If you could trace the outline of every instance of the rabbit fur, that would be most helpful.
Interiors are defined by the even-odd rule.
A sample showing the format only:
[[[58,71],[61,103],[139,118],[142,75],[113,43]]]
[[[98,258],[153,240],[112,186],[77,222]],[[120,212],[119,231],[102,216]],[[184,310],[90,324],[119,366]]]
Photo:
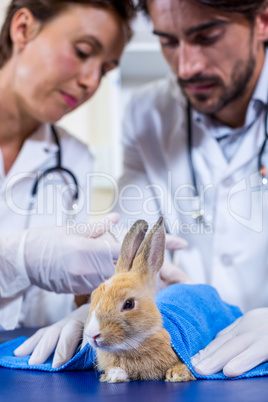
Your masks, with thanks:
[[[161,315],[154,301],[156,282],[156,276],[163,264],[165,248],[165,234],[164,221],[161,217],[145,238],[148,227],[146,221],[140,220],[135,223],[125,237],[117,264],[114,276],[100,285],[92,294],[89,312],[84,331],[84,342],[87,342],[97,350],[97,369],[104,372],[99,380],[112,383],[134,380],[163,380],[175,382],[194,380],[195,378],[171,347],[169,333],[163,328]]]

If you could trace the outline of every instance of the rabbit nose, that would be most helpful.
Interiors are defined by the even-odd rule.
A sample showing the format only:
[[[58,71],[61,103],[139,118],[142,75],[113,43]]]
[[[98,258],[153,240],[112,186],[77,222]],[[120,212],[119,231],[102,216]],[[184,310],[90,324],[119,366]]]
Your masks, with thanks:
[[[92,336],[92,337],[94,341],[95,345],[98,345],[97,341],[100,337],[101,334],[100,333],[94,336]]]

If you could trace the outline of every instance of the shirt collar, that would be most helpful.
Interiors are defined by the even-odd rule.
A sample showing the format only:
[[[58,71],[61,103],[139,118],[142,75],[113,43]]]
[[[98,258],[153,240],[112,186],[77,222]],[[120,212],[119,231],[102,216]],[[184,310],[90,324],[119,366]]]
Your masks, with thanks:
[[[58,147],[54,140],[54,138],[52,134],[51,125],[49,124],[41,124],[37,129],[31,136],[26,139],[25,143],[30,142],[38,142],[42,149],[47,153],[54,153],[58,151]]]
[[[41,155],[54,154],[58,151],[58,147],[54,140],[52,133],[50,124],[41,124],[24,142],[22,148],[17,158],[18,159],[25,149],[29,147],[36,152],[41,149]],[[1,149],[0,150],[0,183],[6,177],[4,172],[4,167]],[[14,170],[13,165],[9,171],[11,172]],[[15,165],[16,161],[12,164]]]

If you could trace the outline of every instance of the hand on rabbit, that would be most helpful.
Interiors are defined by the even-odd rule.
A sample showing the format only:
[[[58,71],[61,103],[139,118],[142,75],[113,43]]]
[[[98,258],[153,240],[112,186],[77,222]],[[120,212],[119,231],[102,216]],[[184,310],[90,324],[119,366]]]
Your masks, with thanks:
[[[60,321],[54,324],[39,330],[14,351],[15,356],[21,357],[26,356],[31,354],[28,364],[31,365],[38,365],[44,363],[55,349],[56,348],[52,364],[52,368],[58,368],[71,359],[76,349],[78,344],[81,340],[85,321],[88,314],[89,305],[85,304]]]
[[[205,348],[192,358],[192,363],[196,372],[202,375],[208,375],[213,374],[222,370],[227,377],[235,377],[241,375],[260,364],[268,360],[268,308],[259,308],[248,312],[218,334],[216,338]]]

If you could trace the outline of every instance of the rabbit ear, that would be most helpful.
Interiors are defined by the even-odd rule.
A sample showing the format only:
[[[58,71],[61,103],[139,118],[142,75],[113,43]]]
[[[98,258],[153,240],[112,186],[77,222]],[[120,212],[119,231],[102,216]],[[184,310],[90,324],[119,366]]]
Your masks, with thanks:
[[[142,220],[137,220],[134,224],[130,229],[126,235],[123,242],[118,260],[115,271],[116,273],[128,271],[131,269],[133,261],[137,252],[137,251],[141,244],[145,236],[148,229],[148,225],[146,221]]]
[[[142,274],[152,274],[155,276],[162,266],[164,262],[165,246],[165,237],[166,233],[164,225],[164,220],[161,216],[158,221],[154,226],[147,236],[143,241],[138,250],[135,258],[133,264],[133,270],[139,271]]]

